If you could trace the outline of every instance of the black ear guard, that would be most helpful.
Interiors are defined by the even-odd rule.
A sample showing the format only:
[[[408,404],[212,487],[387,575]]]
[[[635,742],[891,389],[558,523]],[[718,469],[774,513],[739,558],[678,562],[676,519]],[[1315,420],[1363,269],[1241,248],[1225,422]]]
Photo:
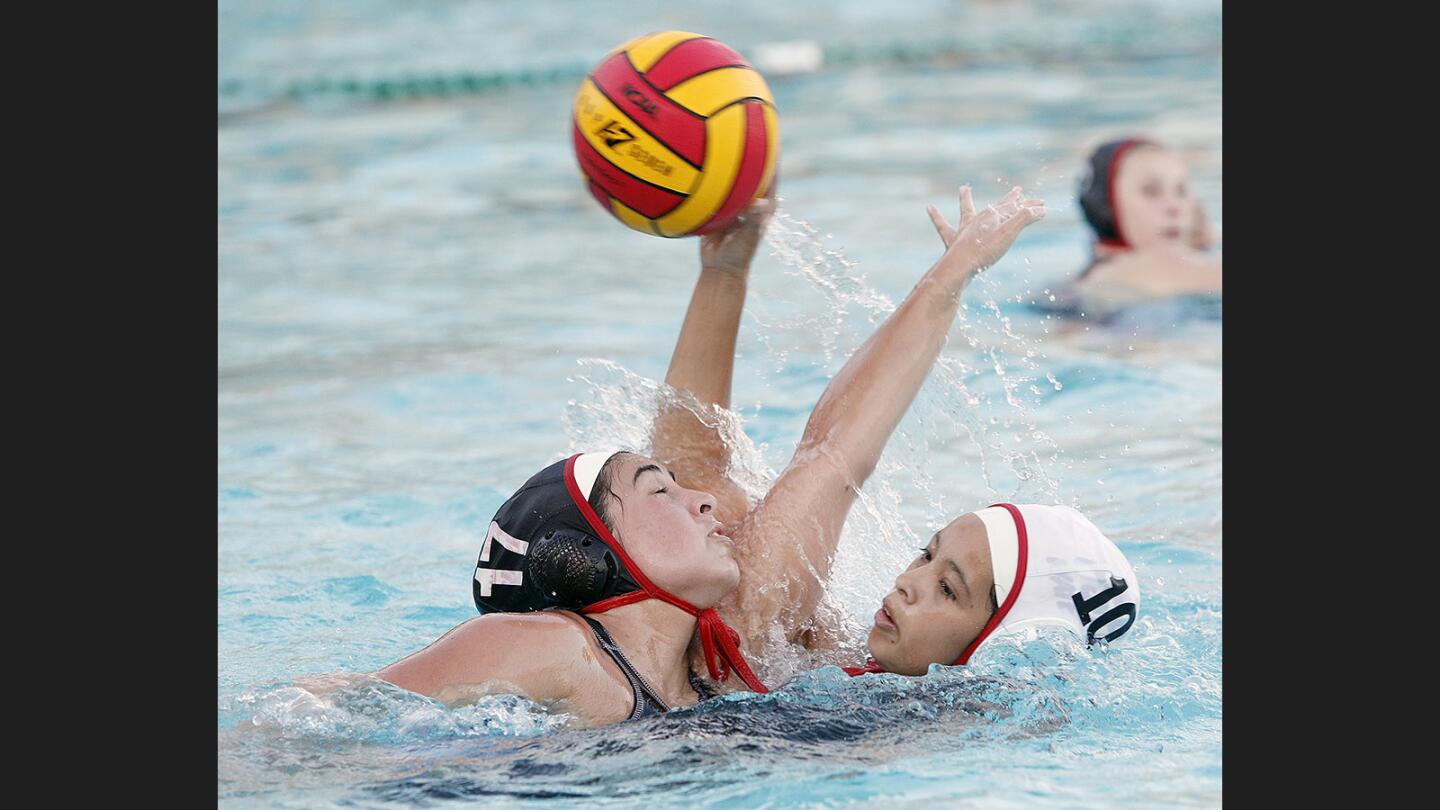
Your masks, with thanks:
[[[600,540],[588,534],[562,528],[550,531],[531,545],[527,567],[534,579],[536,587],[560,608],[575,610],[604,598],[620,576],[621,566],[614,553]]]

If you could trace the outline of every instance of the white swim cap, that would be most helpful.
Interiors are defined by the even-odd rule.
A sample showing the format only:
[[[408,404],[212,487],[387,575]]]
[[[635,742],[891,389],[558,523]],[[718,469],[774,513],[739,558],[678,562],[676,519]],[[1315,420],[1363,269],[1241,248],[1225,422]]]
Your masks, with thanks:
[[[1125,555],[1086,518],[1070,506],[998,504],[974,513],[985,525],[992,561],[998,610],[955,663],[964,665],[983,642],[999,634],[1038,625],[1062,625],[1092,643],[1097,639],[1109,642],[1128,631],[1135,621],[1139,599],[1139,581]]]

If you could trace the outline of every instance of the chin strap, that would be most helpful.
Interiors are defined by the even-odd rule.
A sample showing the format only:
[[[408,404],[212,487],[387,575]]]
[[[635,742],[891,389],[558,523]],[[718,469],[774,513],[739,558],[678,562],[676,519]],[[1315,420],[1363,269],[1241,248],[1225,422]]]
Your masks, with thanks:
[[[656,598],[680,608],[698,619],[698,631],[709,675],[716,680],[722,682],[727,681],[732,669],[750,689],[758,693],[770,692],[748,666],[739,647],[739,634],[728,626],[713,608],[700,610],[686,602],[665,592],[649,593],[637,591],[631,593],[598,602],[584,608],[580,611],[585,614],[599,613],[625,605]]]
[[[769,691],[754,674],[745,660],[738,646],[739,634],[727,625],[712,607],[697,613],[699,633],[708,671],[713,679],[723,682],[727,680],[732,667],[749,689],[758,693],[765,693]]]

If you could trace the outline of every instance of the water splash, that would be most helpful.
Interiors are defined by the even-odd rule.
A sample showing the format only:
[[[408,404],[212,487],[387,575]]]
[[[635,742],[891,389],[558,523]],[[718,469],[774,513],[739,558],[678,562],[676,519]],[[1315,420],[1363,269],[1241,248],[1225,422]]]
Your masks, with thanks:
[[[998,303],[994,284],[982,273],[967,292],[949,342],[862,490],[845,526],[820,612],[842,627],[842,651],[828,655],[808,654],[781,638],[778,631],[754,664],[766,682],[778,682],[819,665],[860,660],[869,616],[913,554],[918,522],[929,532],[965,512],[997,500],[1059,502],[1059,486],[1047,471],[1061,453],[1054,441],[1036,425],[1035,404],[1061,383],[1041,365],[1040,341],[1019,333]],[[772,218],[765,240],[783,273],[756,274],[746,311],[755,328],[742,330],[739,354],[760,355],[756,383],[770,391],[767,400],[780,402],[775,418],[793,431],[772,446],[751,440],[742,413],[703,404],[659,381],[639,375],[608,359],[584,358],[573,380],[584,392],[569,402],[564,419],[571,452],[614,445],[651,454],[651,425],[660,407],[683,407],[724,437],[733,451],[729,473],[753,504],[762,498],[790,458],[810,407],[835,371],[895,309],[896,303],[873,287],[852,260],[827,245],[813,226],[780,210]],[[953,462],[956,456],[976,463],[984,492],[947,493],[937,482],[933,465]],[[774,426],[759,426],[769,436]]]

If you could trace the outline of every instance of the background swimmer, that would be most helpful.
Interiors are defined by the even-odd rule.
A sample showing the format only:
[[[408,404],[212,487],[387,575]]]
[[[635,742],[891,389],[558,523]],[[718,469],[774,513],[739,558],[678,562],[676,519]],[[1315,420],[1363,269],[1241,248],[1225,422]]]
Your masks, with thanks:
[[[1178,153],[1154,142],[1136,137],[1104,143],[1091,154],[1079,186],[1079,203],[1094,235],[1091,262],[1076,279],[1058,290],[1055,305],[1045,308],[1069,313],[1094,312],[1101,317],[1123,307],[1177,296],[1221,294],[1221,260],[1204,253],[1218,242],[1218,236],[1209,225],[1200,201],[1191,195],[1187,168]]]

